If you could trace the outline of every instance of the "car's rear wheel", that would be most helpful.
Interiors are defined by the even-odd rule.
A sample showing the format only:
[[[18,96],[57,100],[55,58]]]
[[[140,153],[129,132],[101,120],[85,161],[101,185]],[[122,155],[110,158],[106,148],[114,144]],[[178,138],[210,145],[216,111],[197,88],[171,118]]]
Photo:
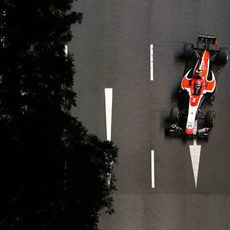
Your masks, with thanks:
[[[205,116],[205,122],[207,127],[212,128],[215,124],[215,112],[213,111],[208,111]]]
[[[170,115],[170,121],[173,123],[178,122],[180,114],[179,108],[175,106],[171,108]]]
[[[184,46],[183,51],[183,55],[186,60],[188,60],[193,56],[194,50],[194,45],[190,43],[185,43]]]
[[[229,48],[221,47],[218,52],[217,57],[217,63],[222,65],[226,64],[229,58],[229,54],[228,49]]]

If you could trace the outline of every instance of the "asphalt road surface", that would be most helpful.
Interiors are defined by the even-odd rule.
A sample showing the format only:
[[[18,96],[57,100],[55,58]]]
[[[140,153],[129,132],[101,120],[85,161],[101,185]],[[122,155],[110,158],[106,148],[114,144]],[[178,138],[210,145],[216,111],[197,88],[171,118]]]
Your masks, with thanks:
[[[230,2],[226,0],[204,0],[200,1],[184,0],[118,0],[114,1],[104,0],[78,0],[77,9],[85,14],[82,26],[77,25],[73,27],[74,38],[68,49],[74,53],[77,69],[75,88],[78,94],[77,109],[73,110],[73,114],[77,115],[91,133],[97,134],[101,139],[106,139],[105,95],[104,88],[113,88],[112,139],[119,148],[119,162],[114,168],[116,179],[117,191],[114,195],[115,215],[101,214],[99,230],[226,230],[230,229],[230,144],[229,140],[230,120],[230,62],[217,74],[218,88],[215,104],[209,108],[216,111],[216,123],[208,142],[197,142],[201,147],[201,152],[197,188],[195,186],[189,147],[194,142],[190,141],[184,142],[180,139],[166,138],[164,134],[164,123],[174,102],[173,96],[184,72],[185,64],[178,58],[185,42],[195,42],[198,33],[217,34],[220,46],[230,47],[230,32],[229,28],[230,14]],[[150,81],[150,44],[153,44],[153,81]],[[154,150],[154,158],[155,171],[154,178],[151,173],[151,150]],[[152,187],[152,176],[155,181],[155,187]]]

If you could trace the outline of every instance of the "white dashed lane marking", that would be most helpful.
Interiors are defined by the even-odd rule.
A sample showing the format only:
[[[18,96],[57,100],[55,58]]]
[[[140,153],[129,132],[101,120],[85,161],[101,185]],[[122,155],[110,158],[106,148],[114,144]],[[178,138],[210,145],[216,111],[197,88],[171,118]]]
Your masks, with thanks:
[[[112,107],[113,93],[113,89],[111,88],[105,88],[105,105],[106,121],[106,132],[107,140],[110,141],[111,141],[112,122]]]
[[[151,150],[151,184],[152,188],[155,188],[155,157],[154,150]]]
[[[153,44],[150,44],[150,81],[153,81],[154,79],[154,73],[153,58]]]

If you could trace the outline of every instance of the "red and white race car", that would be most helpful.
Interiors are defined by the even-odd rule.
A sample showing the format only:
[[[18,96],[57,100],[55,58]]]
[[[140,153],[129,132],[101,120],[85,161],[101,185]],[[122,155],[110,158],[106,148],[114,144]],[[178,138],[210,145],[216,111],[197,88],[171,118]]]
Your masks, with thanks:
[[[212,104],[215,98],[216,88],[216,79],[212,67],[214,65],[223,65],[227,63],[229,57],[228,53],[228,49],[223,47],[218,49],[217,39],[215,36],[205,35],[198,35],[197,42],[197,47],[195,48],[193,44],[187,43],[184,46],[183,56],[188,61],[194,62],[194,66],[188,70],[182,79],[179,92],[178,105],[171,108],[170,117],[170,125],[166,129],[166,134],[173,136],[181,136],[190,137],[195,136],[199,138],[208,138],[208,133],[215,123],[215,112],[213,111],[202,112],[201,107],[206,102]]]

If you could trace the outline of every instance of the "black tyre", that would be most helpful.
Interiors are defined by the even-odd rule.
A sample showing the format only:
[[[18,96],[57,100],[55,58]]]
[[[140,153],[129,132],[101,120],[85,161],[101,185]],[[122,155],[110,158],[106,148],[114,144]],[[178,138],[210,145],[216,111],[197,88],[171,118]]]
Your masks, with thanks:
[[[183,55],[186,60],[188,60],[193,56],[194,50],[194,45],[190,43],[185,43],[183,51]]]
[[[207,127],[212,128],[215,124],[215,112],[213,111],[208,111],[205,116],[205,122]]]
[[[211,97],[210,95],[209,102],[209,103],[213,105],[214,104],[215,96],[216,95],[212,95]]]
[[[179,108],[175,106],[176,107],[172,107],[170,113],[170,121],[173,123],[177,122],[179,119],[180,113]]]
[[[228,48],[222,47],[219,49],[219,51],[217,55],[217,63],[221,65],[222,65],[226,64],[229,58],[229,55]]]

